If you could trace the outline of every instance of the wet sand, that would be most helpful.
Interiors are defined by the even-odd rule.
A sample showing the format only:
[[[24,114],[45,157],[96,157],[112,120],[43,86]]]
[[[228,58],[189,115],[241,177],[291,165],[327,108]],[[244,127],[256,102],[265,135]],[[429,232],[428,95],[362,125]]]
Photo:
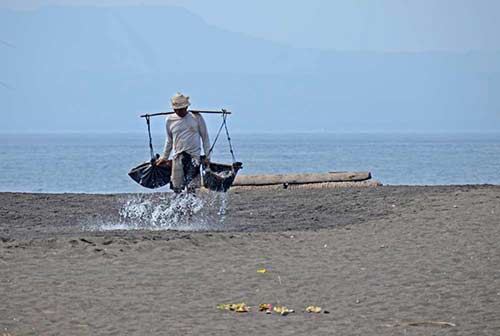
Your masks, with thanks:
[[[141,197],[152,199],[161,196],[0,193],[0,334],[15,335],[190,335],[243,334],[372,335],[500,335],[500,186],[385,187],[370,188],[316,189],[234,192],[229,195],[224,225],[205,226],[201,232],[148,230],[92,232],[86,231],[90,223],[117,223],[121,221],[119,213],[127,199]],[[286,316],[256,312],[255,306],[261,303],[284,304],[297,312]],[[248,314],[217,310],[217,304],[242,302],[254,307]],[[409,321],[441,321],[454,323],[454,328],[428,324],[408,326]],[[318,305],[328,310],[329,314],[312,314],[304,312],[307,305]],[[256,273],[261,268],[267,269],[266,273]]]

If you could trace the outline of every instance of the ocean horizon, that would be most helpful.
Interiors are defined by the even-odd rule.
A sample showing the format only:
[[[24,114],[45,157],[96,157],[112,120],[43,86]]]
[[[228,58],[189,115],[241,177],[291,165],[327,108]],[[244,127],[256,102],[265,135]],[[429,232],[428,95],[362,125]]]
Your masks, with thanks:
[[[374,179],[386,185],[451,185],[474,184],[500,184],[500,132],[336,132],[318,131],[309,132],[232,132],[232,140],[237,160],[243,162],[244,167],[240,174],[308,173],[336,171],[370,171]],[[89,132],[67,132],[63,133],[26,133],[18,134],[0,133],[0,192],[79,193],[125,193],[152,192],[132,181],[127,174],[130,169],[147,160],[149,155],[148,138],[146,132],[117,132],[111,133]],[[211,159],[216,162],[232,162],[227,141],[222,133]],[[155,152],[162,154],[165,134],[153,133]],[[166,186],[156,191],[168,191]]]

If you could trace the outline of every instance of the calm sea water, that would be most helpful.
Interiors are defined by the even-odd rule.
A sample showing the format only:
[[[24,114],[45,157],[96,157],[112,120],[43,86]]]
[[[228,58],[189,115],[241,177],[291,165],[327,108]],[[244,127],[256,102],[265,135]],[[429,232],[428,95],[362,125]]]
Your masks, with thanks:
[[[500,134],[375,134],[288,133],[284,134],[232,134],[237,159],[245,164],[241,174],[309,172],[348,171],[371,171],[375,180],[391,185],[482,184],[500,184]],[[129,169],[148,159],[147,134],[68,134],[46,135],[2,135],[0,137],[0,191],[113,193],[120,192],[144,192],[148,190],[137,185],[127,175]],[[231,162],[226,140],[222,139],[218,142],[213,159],[218,162]],[[162,153],[164,135],[155,135],[155,151]]]

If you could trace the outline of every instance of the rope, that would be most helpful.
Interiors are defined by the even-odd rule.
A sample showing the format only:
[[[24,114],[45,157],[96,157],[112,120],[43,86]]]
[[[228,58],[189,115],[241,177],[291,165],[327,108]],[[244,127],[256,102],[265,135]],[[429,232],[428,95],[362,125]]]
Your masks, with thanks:
[[[150,153],[152,161],[154,159],[155,159],[154,151],[153,148],[151,132],[150,127],[150,115],[146,116],[146,120],[148,129],[149,143]]]
[[[227,137],[228,142],[230,151],[233,160],[233,164],[236,160],[231,141],[226,121],[227,116],[226,114],[222,114],[223,121],[219,129],[212,145],[209,151],[209,157],[212,152],[223,128],[225,128],[225,132]]]
[[[209,151],[208,156],[210,156],[213,150],[218,139],[224,125],[225,121],[224,119],[223,122],[220,127],[215,138],[213,143]]]
[[[226,116],[224,113],[223,117],[224,121],[223,124],[225,128],[226,133],[228,141],[230,152],[232,156],[233,163],[237,161],[236,160],[232,146],[231,140],[228,129],[226,121]]]

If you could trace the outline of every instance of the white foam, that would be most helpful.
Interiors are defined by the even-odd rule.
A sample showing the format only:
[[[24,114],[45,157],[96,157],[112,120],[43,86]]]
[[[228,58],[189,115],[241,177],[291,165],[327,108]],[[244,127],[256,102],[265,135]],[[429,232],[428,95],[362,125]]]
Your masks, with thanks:
[[[129,197],[123,200],[123,204],[119,211],[120,220],[115,223],[108,222],[99,224],[87,225],[86,229],[93,231],[128,230],[149,230],[154,231],[163,230],[196,231],[219,230],[223,229],[228,203],[228,193],[205,192],[200,195],[186,194],[174,194],[170,193],[166,194],[142,194]]]

